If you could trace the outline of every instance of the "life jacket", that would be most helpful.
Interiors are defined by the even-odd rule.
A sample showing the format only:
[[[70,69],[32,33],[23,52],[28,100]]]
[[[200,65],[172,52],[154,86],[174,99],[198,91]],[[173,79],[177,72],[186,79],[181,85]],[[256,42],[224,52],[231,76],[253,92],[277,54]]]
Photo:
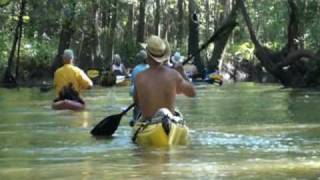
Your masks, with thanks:
[[[78,102],[82,104],[86,104],[85,103],[80,97],[79,93],[75,90],[71,82],[70,84],[69,82],[68,86],[64,86],[60,92],[59,91],[59,96],[53,101],[55,102],[63,100],[70,100]]]

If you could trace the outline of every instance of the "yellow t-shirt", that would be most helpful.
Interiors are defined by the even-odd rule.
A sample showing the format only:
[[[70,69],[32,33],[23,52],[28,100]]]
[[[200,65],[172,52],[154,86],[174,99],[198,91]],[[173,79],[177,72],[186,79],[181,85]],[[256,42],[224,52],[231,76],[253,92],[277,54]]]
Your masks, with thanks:
[[[56,70],[54,76],[54,83],[56,96],[58,96],[59,93],[62,88],[72,82],[74,89],[80,93],[81,93],[82,90],[86,89],[91,86],[93,84],[89,77],[79,68],[73,65],[69,64],[65,64],[64,66]]]

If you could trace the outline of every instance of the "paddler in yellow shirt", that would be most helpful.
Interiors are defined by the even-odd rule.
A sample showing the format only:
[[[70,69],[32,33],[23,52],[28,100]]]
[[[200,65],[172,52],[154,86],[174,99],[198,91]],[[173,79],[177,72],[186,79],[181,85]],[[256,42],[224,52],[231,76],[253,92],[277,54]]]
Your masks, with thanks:
[[[56,96],[57,97],[54,101],[53,106],[52,104],[53,109],[61,109],[82,110],[85,108],[85,102],[81,99],[80,94],[83,90],[91,88],[93,84],[90,78],[85,74],[83,70],[73,65],[74,56],[72,50],[66,49],[63,54],[63,61],[64,65],[55,71],[54,78],[54,84]]]

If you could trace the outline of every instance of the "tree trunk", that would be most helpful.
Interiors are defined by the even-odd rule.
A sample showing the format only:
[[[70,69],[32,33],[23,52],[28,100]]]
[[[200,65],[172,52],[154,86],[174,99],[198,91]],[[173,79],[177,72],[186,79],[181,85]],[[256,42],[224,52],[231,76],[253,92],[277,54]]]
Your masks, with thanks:
[[[101,15],[102,23],[101,21],[102,25],[100,26],[104,27],[108,27],[109,25],[110,19],[109,17],[110,13],[109,9],[110,5],[105,1],[100,2],[102,3],[102,8]]]
[[[19,78],[19,74],[20,60],[20,52],[21,42],[23,30],[23,23],[22,23],[19,29],[19,33],[18,44],[17,52],[16,67],[16,74],[15,72],[16,76],[16,80],[20,79]]]
[[[227,44],[229,38],[232,33],[233,30],[237,23],[236,24],[237,11],[239,7],[239,4],[237,0],[236,3],[234,7],[232,9],[229,15],[230,16],[225,17],[225,18],[221,24],[222,24],[222,27],[227,25],[228,26],[229,26],[225,31],[221,33],[214,43],[214,48],[212,54],[211,59],[208,63],[208,72],[210,73],[219,70],[219,65],[222,59],[224,53],[225,47]],[[228,7],[227,6],[226,11],[228,11]]]
[[[101,53],[103,57],[102,67],[105,68],[106,66],[108,54],[108,46],[107,42],[109,41],[109,35],[110,19],[112,6],[110,5],[110,1],[101,1],[102,8],[101,13],[101,31],[100,38],[102,43],[101,44]]]
[[[112,10],[111,27],[109,28],[109,32],[107,44],[107,51],[106,64],[108,68],[111,65],[113,52],[114,48],[115,31],[117,23],[117,12],[118,0],[113,0],[112,6]]]
[[[294,42],[299,40],[299,30],[298,23],[299,25],[298,12],[298,8],[296,4],[291,0],[288,0],[288,3],[291,9],[290,15],[288,29],[287,27],[288,32],[288,36],[287,45],[285,48],[287,50],[286,54],[287,53],[297,50],[299,47],[299,42]]]
[[[227,17],[230,13],[232,9],[232,6],[233,0],[220,0],[220,3],[223,8],[223,10],[219,15],[219,17],[218,22],[220,23],[226,20],[224,19],[227,18]]]
[[[146,0],[139,0],[140,4],[139,11],[138,23],[137,34],[137,44],[143,42],[144,42],[144,36],[145,32],[144,34],[145,24],[145,12]]]
[[[85,69],[91,68],[93,66],[93,62],[94,56],[93,57],[94,51],[93,53],[94,49],[91,47],[96,45],[93,44],[94,40],[92,37],[92,31],[89,30],[89,32],[84,32],[83,35],[83,41],[81,46],[82,46],[81,50],[78,55],[79,58],[78,59],[77,63],[80,68]]]
[[[189,40],[188,44],[189,48],[189,54],[195,54],[199,48],[199,27],[198,16],[196,12],[197,10],[197,6],[194,0],[189,0]],[[200,75],[201,75],[203,79],[205,75],[205,71],[203,63],[201,59],[200,54],[196,54],[194,60],[194,62],[197,68]]]
[[[207,40],[210,36],[210,17],[211,13],[210,11],[209,0],[205,0],[204,4],[205,12],[205,22],[206,20],[205,29],[205,36]]]
[[[93,1],[92,2],[92,15],[93,19],[92,24],[92,43],[91,47],[92,57],[92,63],[90,68],[94,68],[101,67],[102,65],[101,45],[100,38],[100,33],[99,29],[100,21],[99,17],[101,8],[100,7],[100,2],[99,0],[95,0]]]
[[[134,22],[134,6],[132,2],[131,4],[127,5],[129,6],[128,9],[128,21],[126,25],[125,33],[124,37],[124,39],[125,37],[124,42],[127,40],[129,39],[127,38],[133,39],[132,36],[132,35],[134,31],[133,20]]]
[[[72,37],[75,31],[74,23],[75,15],[76,1],[72,1],[71,4],[71,6],[69,10],[69,13],[65,13],[67,14],[66,18],[64,18],[64,22],[62,26],[62,29],[60,35],[60,39],[58,48],[58,52],[53,63],[51,67],[52,73],[54,73],[56,69],[57,69],[63,65],[63,62],[62,55],[65,49],[68,49],[70,45]]]
[[[13,65],[13,61],[15,54],[17,43],[19,41],[18,49],[20,49],[20,40],[22,35],[23,17],[25,13],[26,5],[27,1],[25,0],[21,0],[20,9],[20,11],[17,25],[15,29],[15,32],[12,46],[8,60],[8,66],[5,72],[3,82],[6,86],[11,87],[11,86],[13,87],[17,85],[16,78],[12,73]],[[18,63],[17,61],[17,67],[18,65],[19,61]],[[19,54],[18,55],[19,57]],[[17,74],[16,75],[17,77]]]
[[[137,51],[136,46],[133,35],[134,33],[134,4],[132,3],[130,4],[128,4],[128,13],[127,18],[128,18],[126,26],[125,24],[124,35],[122,39],[124,48],[122,49],[123,57],[124,59],[129,60],[126,62],[130,65],[135,64],[134,60],[134,56]]]
[[[160,23],[160,0],[154,0],[156,1],[155,5],[156,3],[156,9],[154,23],[154,29],[155,27],[154,31],[155,36],[156,35],[160,35],[160,31],[159,27]]]
[[[103,62],[102,61],[101,48],[99,27],[101,23],[100,22],[100,4],[99,0],[95,0],[91,2],[91,6],[89,6],[87,10],[92,12],[91,13],[90,20],[86,20],[88,21],[84,24],[87,24],[86,28],[81,28],[81,42],[80,46],[82,50],[78,52],[78,62],[79,67],[86,70],[89,69],[93,68],[102,67]]]
[[[177,37],[177,48],[183,49],[184,45],[183,47],[183,40],[185,32],[184,27],[184,10],[183,6],[184,4],[184,0],[178,0],[177,5],[178,11],[177,24],[178,28]]]
[[[164,21],[163,24],[163,29],[160,36],[163,40],[164,39],[168,40],[168,33],[171,25],[170,18],[166,18],[162,21]]]

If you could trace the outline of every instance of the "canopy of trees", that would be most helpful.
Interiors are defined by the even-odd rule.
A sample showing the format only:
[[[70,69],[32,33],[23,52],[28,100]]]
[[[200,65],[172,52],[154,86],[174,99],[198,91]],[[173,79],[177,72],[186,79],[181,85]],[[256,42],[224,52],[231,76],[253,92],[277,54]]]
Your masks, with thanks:
[[[12,78],[20,81],[46,77],[50,78],[54,70],[61,65],[61,54],[65,48],[72,48],[75,52],[77,65],[84,69],[94,68],[109,69],[113,53],[119,53],[126,65],[131,67],[135,64],[134,57],[140,48],[139,42],[143,42],[150,34],[156,34],[167,40],[171,46],[172,52],[179,51],[184,55],[193,54],[218,30],[222,29],[206,49],[194,58],[194,63],[203,74],[207,71],[211,72],[222,68],[223,63],[235,63],[241,61],[248,61],[256,67],[270,74],[281,83],[286,86],[295,87],[311,87],[320,85],[319,41],[320,31],[318,20],[320,4],[319,0],[289,0],[285,1],[271,0],[266,1],[244,0],[133,0],[34,0],[0,0],[0,72],[6,80]]]

